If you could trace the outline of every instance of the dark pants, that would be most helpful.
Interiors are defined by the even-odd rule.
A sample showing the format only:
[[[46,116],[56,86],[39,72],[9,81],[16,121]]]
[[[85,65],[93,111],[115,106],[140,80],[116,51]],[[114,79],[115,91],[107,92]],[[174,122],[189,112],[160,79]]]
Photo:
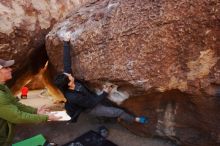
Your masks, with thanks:
[[[103,117],[118,118],[124,120],[125,122],[129,122],[129,123],[133,122],[135,117],[132,115],[127,113],[122,109],[114,107],[110,107],[102,105],[103,104],[99,104],[97,105],[93,108],[93,109],[89,111],[89,114],[99,117]]]

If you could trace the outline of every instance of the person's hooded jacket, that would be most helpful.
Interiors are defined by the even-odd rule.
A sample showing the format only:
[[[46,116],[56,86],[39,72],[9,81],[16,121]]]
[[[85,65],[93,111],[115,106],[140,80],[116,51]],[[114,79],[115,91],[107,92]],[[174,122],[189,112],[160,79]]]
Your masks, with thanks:
[[[46,115],[39,115],[35,113],[37,113],[37,109],[25,105],[18,102],[18,100],[14,97],[9,89],[6,85],[0,84],[0,146],[6,146],[11,145],[13,139],[14,133],[14,128],[15,124],[26,123],[35,123],[46,122],[48,118],[48,116]]]

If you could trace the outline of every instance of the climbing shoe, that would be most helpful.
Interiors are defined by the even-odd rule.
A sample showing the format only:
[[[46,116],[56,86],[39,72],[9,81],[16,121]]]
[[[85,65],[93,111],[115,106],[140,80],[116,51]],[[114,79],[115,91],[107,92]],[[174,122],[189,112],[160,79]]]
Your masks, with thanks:
[[[138,116],[140,117],[136,117],[135,120],[137,122],[143,124],[148,124],[149,122],[149,118],[145,116]]]

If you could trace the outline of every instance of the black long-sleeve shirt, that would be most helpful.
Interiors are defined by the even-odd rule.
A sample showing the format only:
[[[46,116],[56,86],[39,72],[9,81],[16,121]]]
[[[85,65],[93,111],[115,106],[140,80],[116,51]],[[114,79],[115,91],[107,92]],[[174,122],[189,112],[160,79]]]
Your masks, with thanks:
[[[71,75],[72,71],[71,66],[71,62],[70,47],[69,42],[64,41],[64,43],[63,48],[64,46],[63,53],[63,57],[64,71],[66,73],[70,73]]]

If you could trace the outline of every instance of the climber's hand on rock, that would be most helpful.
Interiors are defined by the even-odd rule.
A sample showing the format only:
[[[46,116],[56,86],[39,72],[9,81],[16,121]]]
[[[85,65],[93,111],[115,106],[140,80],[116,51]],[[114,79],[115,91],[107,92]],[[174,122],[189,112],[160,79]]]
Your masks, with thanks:
[[[69,42],[71,38],[71,32],[69,31],[70,32],[66,32],[64,35],[64,39],[62,40]]]
[[[104,85],[103,87],[103,91],[108,92],[106,93],[110,93],[112,91],[112,87],[110,86]]]
[[[71,38],[71,31],[67,31],[69,32],[63,32],[59,34],[59,37],[62,41],[69,42]]]

